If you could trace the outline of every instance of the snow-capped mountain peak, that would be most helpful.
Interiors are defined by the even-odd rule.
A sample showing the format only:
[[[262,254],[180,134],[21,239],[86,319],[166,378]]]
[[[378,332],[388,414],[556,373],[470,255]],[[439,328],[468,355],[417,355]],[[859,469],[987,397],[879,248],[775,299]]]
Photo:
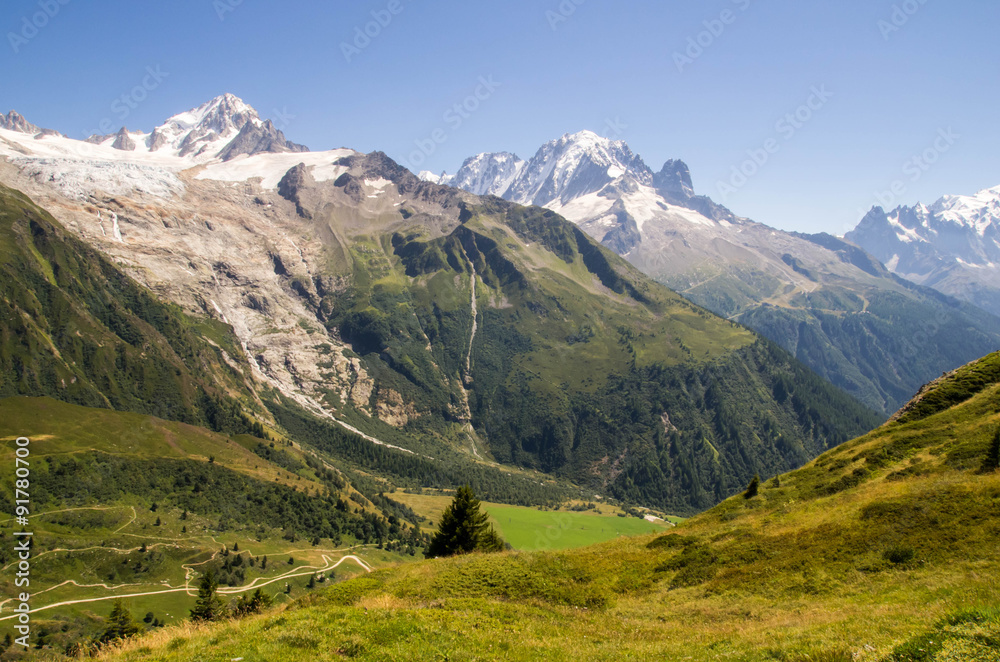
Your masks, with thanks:
[[[744,221],[706,198],[695,196],[689,167],[681,160],[668,160],[659,173],[654,173],[624,141],[603,137],[592,131],[585,130],[566,134],[543,145],[529,162],[525,162],[509,152],[486,153],[468,158],[453,179],[422,172],[421,179],[449,185],[480,195],[492,194],[521,204],[543,206],[578,224],[593,236],[620,253],[626,254],[640,242],[647,223],[654,220],[654,227],[672,225],[713,227],[720,223],[738,224]]]
[[[526,162],[515,155],[507,152],[484,153],[471,157],[465,161],[454,177],[449,178],[444,182],[445,177],[439,178],[439,183],[451,185],[471,192],[477,195],[491,195],[502,197],[525,168]]]
[[[455,177],[454,175],[450,175],[445,171],[439,174],[436,174],[430,171],[422,171],[418,174],[418,178],[423,181],[427,181],[432,183],[446,186],[451,184]]]
[[[147,139],[147,147],[154,152],[166,147],[176,150],[179,156],[210,154],[214,156],[229,142],[237,136],[248,122],[259,128],[264,124],[256,110],[234,95],[227,93],[212,100],[194,109],[175,115],[154,130]]]
[[[41,129],[35,125],[29,122],[22,116],[12,109],[7,115],[0,113],[0,128],[24,133],[33,134],[39,133]]]
[[[1000,187],[992,187],[971,195],[947,195],[930,205],[919,204],[913,207],[900,207],[888,212],[880,207],[873,208],[846,238],[860,246],[883,262],[894,272],[913,281],[931,286],[970,301],[992,312],[1000,311],[1000,294],[996,294],[996,283],[1000,281]]]
[[[653,173],[638,156],[634,154],[625,142],[602,137],[591,131],[582,131],[577,133],[567,134],[542,146],[536,154],[525,166],[523,170],[504,197],[523,204],[547,205],[557,201],[563,204],[585,195],[597,192],[618,178],[628,175],[639,184],[652,186]]]
[[[1000,186],[983,190],[972,196],[963,196],[945,195],[928,209],[929,214],[940,219],[975,231],[979,236],[984,237],[990,229],[1000,230]]]
[[[301,162],[312,168],[316,181],[323,181],[341,170],[335,162],[352,151],[338,150],[309,154],[307,147],[287,141],[283,133],[269,120],[263,120],[251,106],[232,94],[225,94],[195,108],[173,116],[151,132],[131,131],[124,127],[114,133],[76,140],[47,129],[39,129],[15,113],[0,116],[0,156],[15,164],[29,177],[52,184],[68,197],[83,199],[98,191],[116,195],[134,192],[166,198],[186,188],[178,173],[198,166],[202,167],[196,178],[241,181],[259,177],[264,188],[274,188],[287,171]]]

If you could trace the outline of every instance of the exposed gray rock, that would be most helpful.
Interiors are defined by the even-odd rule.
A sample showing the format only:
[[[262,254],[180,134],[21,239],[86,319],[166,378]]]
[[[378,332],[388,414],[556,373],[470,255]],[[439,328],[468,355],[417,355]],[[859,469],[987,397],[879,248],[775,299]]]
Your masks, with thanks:
[[[628,212],[623,202],[619,199],[609,212],[617,218],[617,226],[612,229],[601,239],[601,243],[622,256],[627,254],[642,241],[638,225],[635,220]]]
[[[222,160],[227,161],[241,155],[252,155],[262,153],[300,153],[309,151],[307,147],[287,141],[283,133],[275,127],[271,121],[267,119],[261,127],[251,121],[244,124],[238,135],[217,154]]]
[[[22,116],[12,109],[7,115],[0,114],[0,128],[30,134],[35,134],[42,130],[39,127],[29,122]]]
[[[136,142],[130,137],[127,128],[123,127],[116,135],[114,143],[112,144],[112,148],[123,151],[134,151],[136,148]]]
[[[283,198],[295,204],[298,215],[306,219],[312,219],[312,214],[304,208],[302,201],[302,190],[316,183],[303,162],[288,171],[279,183],[277,191]]]
[[[667,193],[689,198],[694,196],[694,191],[689,167],[682,160],[669,160],[664,165],[660,172],[655,174],[653,179],[654,185],[661,193]]]
[[[168,137],[158,130],[154,130],[147,139],[147,146],[150,151],[157,151],[169,142]]]

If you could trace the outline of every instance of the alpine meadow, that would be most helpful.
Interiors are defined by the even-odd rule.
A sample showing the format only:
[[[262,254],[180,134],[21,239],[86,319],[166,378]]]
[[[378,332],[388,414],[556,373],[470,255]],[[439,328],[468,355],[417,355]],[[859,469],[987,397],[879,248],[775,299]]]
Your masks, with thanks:
[[[456,3],[182,0],[167,4],[12,0],[1,11],[4,111],[0,133],[0,662],[93,659],[115,662],[477,661],[1000,662],[1000,196],[995,115],[998,7],[984,1],[812,3],[717,0],[707,3],[505,2]]]

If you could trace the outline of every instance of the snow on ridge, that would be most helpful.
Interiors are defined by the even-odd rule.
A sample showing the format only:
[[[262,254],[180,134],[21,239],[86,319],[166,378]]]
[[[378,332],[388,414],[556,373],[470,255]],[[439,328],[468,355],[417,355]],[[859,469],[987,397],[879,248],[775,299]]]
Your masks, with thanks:
[[[263,187],[274,189],[288,170],[303,162],[309,168],[315,180],[321,182],[335,179],[347,171],[347,167],[335,165],[338,160],[356,152],[344,149],[321,152],[258,154],[250,157],[242,156],[228,162],[200,160],[190,156],[182,157],[172,150],[150,151],[145,143],[136,137],[150,134],[128,134],[136,143],[135,151],[124,151],[111,148],[112,138],[98,144],[52,135],[37,139],[27,134],[0,129],[0,157],[6,157],[30,176],[52,182],[65,196],[72,198],[85,198],[98,189],[114,195],[123,195],[133,191],[166,198],[182,193],[185,187],[178,176],[180,172],[200,165],[204,168],[196,175],[195,179],[236,182],[261,177]]]
[[[288,170],[303,162],[317,182],[332,181],[348,171],[348,167],[335,165],[341,158],[356,154],[353,150],[338,149],[324,152],[286,153],[273,154],[265,153],[249,156],[242,156],[227,162],[209,163],[194,179],[230,182],[241,182],[256,178],[262,178],[261,186],[266,189],[275,189]]]

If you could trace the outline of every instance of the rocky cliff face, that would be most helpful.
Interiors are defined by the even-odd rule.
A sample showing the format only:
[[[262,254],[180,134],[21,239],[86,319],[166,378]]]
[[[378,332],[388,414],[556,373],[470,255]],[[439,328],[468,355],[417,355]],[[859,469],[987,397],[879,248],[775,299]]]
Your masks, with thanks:
[[[122,151],[134,151],[136,148],[136,143],[130,136],[127,128],[123,127],[116,135],[111,148]]]
[[[283,133],[275,127],[271,121],[267,120],[260,126],[252,122],[245,123],[239,133],[217,156],[224,161],[228,161],[242,155],[250,156],[263,153],[282,153],[289,152],[298,153],[310,151],[306,146],[287,141]]]

